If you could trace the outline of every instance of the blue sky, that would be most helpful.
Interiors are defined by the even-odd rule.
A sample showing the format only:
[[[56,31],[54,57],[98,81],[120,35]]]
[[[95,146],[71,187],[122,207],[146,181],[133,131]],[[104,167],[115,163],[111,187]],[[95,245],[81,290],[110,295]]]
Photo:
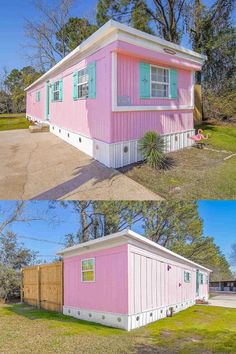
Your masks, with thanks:
[[[51,242],[56,242],[63,243],[65,234],[77,231],[78,220],[71,207],[64,209],[57,205],[56,207],[48,212],[48,203],[43,201],[38,202],[27,202],[27,212],[35,215],[36,211],[42,215],[46,216],[46,221],[35,221],[30,224],[20,223],[15,223],[12,228],[19,236],[19,241],[24,242],[25,246],[39,252],[40,258],[50,261],[55,255],[58,250],[64,246],[62,245],[31,240],[22,238],[20,236],[33,237],[41,239],[45,239]],[[236,201],[199,201],[198,203],[200,216],[203,220],[204,226],[204,236],[213,236],[215,241],[227,258],[229,256],[231,245],[236,242]],[[14,202],[10,201],[0,201],[0,207],[3,211],[14,206]],[[136,226],[133,230],[142,233],[142,229]],[[0,221],[1,223],[2,215],[0,211]]]
[[[32,3],[32,0],[1,0],[0,23],[0,72],[5,66],[9,71],[14,68],[21,68],[29,64],[30,64],[25,53],[30,51],[26,47],[28,40],[25,36],[24,26],[25,24],[25,18],[33,20],[38,20],[38,15]],[[96,6],[97,0],[91,0],[87,1],[81,0],[74,0],[74,5],[71,12],[71,16],[76,16],[80,17],[85,16],[90,18],[94,18],[96,11]],[[212,4],[214,0],[202,1],[208,4]],[[185,46],[189,46],[185,37],[183,42]],[[52,2],[56,0],[49,0],[46,2]]]

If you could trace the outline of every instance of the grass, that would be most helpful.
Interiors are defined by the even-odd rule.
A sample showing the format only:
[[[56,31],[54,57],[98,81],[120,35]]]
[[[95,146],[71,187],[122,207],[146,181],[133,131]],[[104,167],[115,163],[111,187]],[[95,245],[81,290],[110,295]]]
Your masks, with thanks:
[[[139,329],[129,332],[71,318],[58,313],[38,310],[27,305],[0,305],[0,352],[11,354],[16,353],[20,354],[37,353],[90,353],[170,353],[194,354],[207,353],[236,353],[236,309],[229,309],[217,307],[195,306],[177,314],[173,317],[161,320]]]
[[[28,128],[30,124],[28,120],[26,119],[25,114],[0,114],[0,131],[10,130],[19,129],[26,129]]]
[[[205,141],[208,144],[215,148],[222,149],[234,152],[236,152],[236,128],[219,125],[219,126],[206,123],[196,127],[197,129],[199,128],[203,129],[204,133],[209,135],[209,139]]]
[[[236,155],[227,161],[223,159],[232,153],[236,153],[236,128],[208,125],[204,124],[203,129],[205,134],[210,134],[209,140],[206,140],[208,150],[204,149],[190,148],[168,154],[175,162],[175,166],[167,171],[153,170],[145,164],[139,164],[126,167],[120,170],[126,175],[166,199],[179,199],[183,200],[202,199],[236,199]]]

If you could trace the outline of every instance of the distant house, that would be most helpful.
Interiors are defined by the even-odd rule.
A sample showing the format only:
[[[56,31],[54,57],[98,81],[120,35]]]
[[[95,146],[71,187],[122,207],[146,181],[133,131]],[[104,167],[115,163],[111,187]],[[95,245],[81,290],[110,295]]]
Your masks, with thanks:
[[[236,279],[232,280],[228,280],[216,281],[211,281],[210,284],[210,291],[225,291],[227,292],[232,291],[236,292]]]
[[[107,166],[116,168],[136,162],[142,159],[138,146],[138,141],[146,132],[151,130],[162,134],[166,141],[168,151],[173,151],[192,145],[191,137],[194,133],[193,119],[194,99],[194,73],[201,70],[205,57],[181,46],[140,31],[111,20],[103,26],[57,64],[27,88],[27,117],[33,121],[46,122],[50,125],[50,131]]]
[[[63,313],[80,319],[97,322],[106,325],[130,330],[147,324],[185,309],[195,304],[197,299],[208,299],[208,283],[210,270],[183,257],[159,245],[140,235],[129,230],[125,230],[114,234],[64,249],[58,253],[64,260],[64,300]]]

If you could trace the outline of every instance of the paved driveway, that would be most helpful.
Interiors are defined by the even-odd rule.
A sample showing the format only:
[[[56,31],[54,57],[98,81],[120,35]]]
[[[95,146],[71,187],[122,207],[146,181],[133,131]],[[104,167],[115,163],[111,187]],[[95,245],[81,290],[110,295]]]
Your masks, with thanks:
[[[214,296],[209,301],[209,305],[212,306],[218,306],[232,308],[236,308],[236,293],[217,293],[217,296],[215,293]]]
[[[141,185],[122,174],[101,164],[67,143],[50,133],[36,133],[32,134],[25,130],[8,131],[0,132],[0,199],[81,199],[85,200],[94,199],[107,199],[120,200],[124,199],[135,200],[160,200],[161,198]]]

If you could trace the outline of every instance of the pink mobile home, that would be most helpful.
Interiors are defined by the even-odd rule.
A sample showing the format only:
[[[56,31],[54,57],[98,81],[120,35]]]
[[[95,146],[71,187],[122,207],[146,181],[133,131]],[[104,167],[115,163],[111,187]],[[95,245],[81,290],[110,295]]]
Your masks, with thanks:
[[[109,167],[120,167],[138,161],[142,158],[138,149],[138,140],[148,131],[153,130],[163,135],[166,141],[168,152],[192,145],[190,137],[194,134],[193,119],[194,97],[193,93],[194,81],[194,73],[200,70],[205,58],[199,54],[185,48],[111,20],[110,20],[62,60],[26,89],[27,95],[27,118],[41,122],[47,122],[50,126],[50,131],[81,150]]]
[[[196,299],[208,299],[208,287],[210,270],[162,247],[142,236],[129,230],[120,232],[65,249],[58,253],[64,258],[64,303],[63,310],[64,314],[78,318],[128,330],[143,326],[149,323],[165,317],[171,314],[185,309],[195,304]]]

